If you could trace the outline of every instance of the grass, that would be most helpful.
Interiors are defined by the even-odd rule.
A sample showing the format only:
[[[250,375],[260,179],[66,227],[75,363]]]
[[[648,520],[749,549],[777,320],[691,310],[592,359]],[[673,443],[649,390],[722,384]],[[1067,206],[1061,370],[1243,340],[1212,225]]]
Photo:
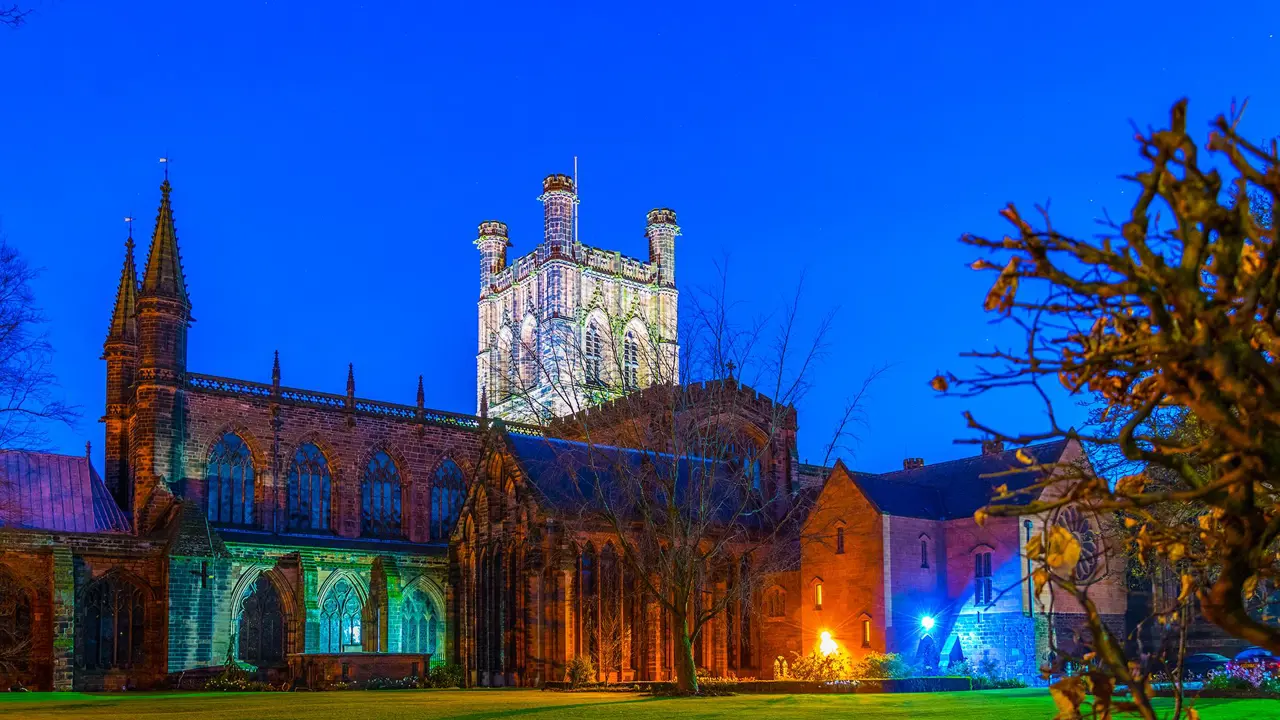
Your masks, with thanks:
[[[0,718],[31,720],[78,718],[126,718],[130,720],[216,718],[338,720],[425,720],[447,718],[474,720],[500,717],[555,720],[580,717],[592,720],[666,720],[690,718],[778,719],[851,717],[860,720],[958,720],[965,717],[985,720],[1053,718],[1056,710],[1045,689],[950,693],[857,695],[747,695],[702,699],[657,698],[629,693],[563,693],[513,689],[501,690],[356,691],[315,693],[197,693],[185,692],[116,694],[48,693],[14,694],[0,693]],[[1259,720],[1280,716],[1280,700],[1205,700],[1195,703],[1204,720]]]

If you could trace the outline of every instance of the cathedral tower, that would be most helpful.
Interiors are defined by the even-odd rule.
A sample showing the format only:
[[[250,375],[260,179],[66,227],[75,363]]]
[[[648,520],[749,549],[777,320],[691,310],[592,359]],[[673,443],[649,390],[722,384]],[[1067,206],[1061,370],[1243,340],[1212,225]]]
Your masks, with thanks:
[[[507,264],[506,251],[511,245],[504,223],[482,222],[476,245],[481,254],[481,287],[477,365],[477,413],[510,420],[535,421],[574,412],[596,401],[649,384],[672,381],[677,377],[676,312],[677,293],[674,286],[674,237],[679,234],[674,211],[662,208],[648,213],[649,258],[648,262],[582,243],[576,232],[577,189],[572,177],[553,173],[542,181],[543,237],[539,244]]]
[[[183,480],[183,457],[185,413],[183,383],[186,371],[187,333],[191,315],[170,200],[171,187],[167,177],[161,187],[162,196],[137,303],[138,366],[131,431],[134,524],[137,531],[144,534],[151,528],[159,502],[170,495],[170,486]]]

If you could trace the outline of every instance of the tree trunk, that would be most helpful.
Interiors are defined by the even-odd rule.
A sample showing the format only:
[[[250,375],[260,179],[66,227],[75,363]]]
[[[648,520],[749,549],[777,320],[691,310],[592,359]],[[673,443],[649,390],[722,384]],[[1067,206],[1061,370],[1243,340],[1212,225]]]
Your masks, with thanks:
[[[689,632],[687,607],[682,603],[681,607],[685,607],[684,612],[678,613],[674,620],[676,636],[675,660],[676,688],[681,694],[696,694],[699,690],[694,661],[692,643]]]

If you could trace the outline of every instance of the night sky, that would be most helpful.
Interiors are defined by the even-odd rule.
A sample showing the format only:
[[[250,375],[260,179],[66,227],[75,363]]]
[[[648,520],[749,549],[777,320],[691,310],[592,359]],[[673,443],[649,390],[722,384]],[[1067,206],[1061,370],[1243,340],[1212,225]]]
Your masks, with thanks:
[[[743,318],[779,307],[803,276],[811,319],[840,307],[830,354],[813,375],[813,391],[800,407],[801,458],[816,462],[845,400],[876,365],[894,365],[873,391],[851,464],[866,471],[892,471],[909,455],[933,462],[973,454],[960,412],[967,407],[1011,430],[1042,428],[1042,408],[1016,393],[975,400],[938,399],[926,384],[935,371],[966,367],[957,353],[1011,336],[980,311],[991,277],[966,269],[976,255],[957,241],[962,232],[1003,233],[997,210],[1009,200],[1027,206],[1050,199],[1058,228],[1091,235],[1104,211],[1125,214],[1134,191],[1116,176],[1140,168],[1130,124],[1164,123],[1176,98],[1191,98],[1192,127],[1201,129],[1235,97],[1252,99],[1244,127],[1260,139],[1280,134],[1280,4],[1265,0],[1230,4],[1081,2],[749,3],[215,3],[30,0],[35,11],[17,31],[0,30],[0,130],[0,228],[44,273],[35,289],[46,314],[63,393],[84,410],[79,426],[52,432],[53,449],[77,455],[88,438],[100,469],[105,368],[99,359],[122,261],[126,215],[136,215],[141,265],[155,216],[163,155],[172,156],[173,203],[193,310],[188,366],[196,372],[269,382],[272,350],[280,350],[284,385],[340,393],[353,361],[359,396],[412,404],[418,374],[425,374],[428,407],[474,412],[478,221],[497,218],[511,225],[514,258],[541,238],[540,179],[580,161],[582,241],[645,258],[644,212],[663,205],[679,212],[678,282],[683,290],[716,281],[715,263],[727,257]],[[1064,418],[1083,416],[1065,399]]]

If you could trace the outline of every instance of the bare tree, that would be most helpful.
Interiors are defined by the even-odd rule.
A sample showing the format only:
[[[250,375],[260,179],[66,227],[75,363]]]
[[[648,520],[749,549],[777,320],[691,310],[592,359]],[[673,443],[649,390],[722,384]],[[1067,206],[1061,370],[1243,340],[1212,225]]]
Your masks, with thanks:
[[[15,29],[26,22],[26,16],[32,11],[29,9],[25,9],[15,4],[5,7],[0,5],[0,25],[7,26]]]
[[[50,425],[59,423],[70,424],[76,417],[76,410],[56,396],[57,383],[50,367],[53,349],[39,326],[45,322],[45,316],[36,305],[30,283],[39,275],[4,238],[0,236],[0,450],[41,450],[47,441],[47,430]]]
[[[636,338],[630,316],[612,312],[603,302],[580,327],[555,331],[511,349],[510,372],[498,371],[496,384],[507,408],[525,407],[523,419],[542,422],[547,437],[578,441],[572,445],[552,442],[562,476],[576,479],[542,504],[557,511],[557,521],[581,538],[596,537],[614,545],[641,592],[669,618],[675,642],[675,678],[680,692],[698,692],[694,648],[714,618],[754,613],[755,597],[773,575],[798,567],[802,525],[812,494],[801,492],[795,449],[795,404],[809,392],[809,372],[824,355],[833,313],[820,318],[808,339],[803,339],[800,290],[779,314],[738,325],[723,271],[720,286],[693,295],[678,354],[658,336]],[[848,425],[859,420],[870,382],[883,371],[877,369],[850,404],[826,454],[850,437]],[[543,409],[553,405],[570,410],[566,416],[549,418]]]
[[[1103,403],[1099,419],[1117,419],[1119,424],[1099,423],[1078,435],[1090,447],[1114,449],[1115,467],[1132,470],[1112,483],[1083,468],[1061,468],[1031,493],[1055,482],[1059,490],[1027,505],[997,504],[979,514],[1049,514],[1074,505],[1122,515],[1139,558],[1155,558],[1180,574],[1176,611],[1185,614],[1187,600],[1196,599],[1207,619],[1234,636],[1280,652],[1280,628],[1251,616],[1246,603],[1262,581],[1276,579],[1280,500],[1273,470],[1280,462],[1280,370],[1280,247],[1274,227],[1251,212],[1251,194],[1269,208],[1280,191],[1276,143],[1264,150],[1238,134],[1239,112],[1216,118],[1207,145],[1209,160],[1186,129],[1186,102],[1174,105],[1169,129],[1135,133],[1146,168],[1129,178],[1139,189],[1130,216],[1095,239],[1078,239],[1055,229],[1042,209],[1039,228],[1011,205],[1001,212],[1015,230],[1002,240],[965,235],[966,244],[1003,256],[999,261],[977,260],[973,268],[998,272],[984,307],[1025,332],[1022,345],[970,353],[981,365],[964,379],[950,374],[933,378],[934,389],[967,396],[1018,385],[1029,388],[1045,401],[1047,427],[1035,432],[1002,431],[967,415],[970,427],[1018,445],[1065,436],[1044,384],[1057,383],[1070,394],[1096,393]],[[1046,532],[1028,545],[1036,587],[1051,585],[1078,599],[1087,616],[1098,668],[1090,678],[1066,678],[1056,692],[1079,705],[1088,681],[1099,689],[1121,681],[1132,689],[1132,711],[1152,719],[1150,673],[1126,654],[1122,639],[1107,629],[1088,592],[1069,571],[1081,550],[1075,539],[1046,524]],[[1161,432],[1160,426],[1188,412],[1207,432]],[[1234,174],[1228,183],[1213,165],[1219,164]]]

